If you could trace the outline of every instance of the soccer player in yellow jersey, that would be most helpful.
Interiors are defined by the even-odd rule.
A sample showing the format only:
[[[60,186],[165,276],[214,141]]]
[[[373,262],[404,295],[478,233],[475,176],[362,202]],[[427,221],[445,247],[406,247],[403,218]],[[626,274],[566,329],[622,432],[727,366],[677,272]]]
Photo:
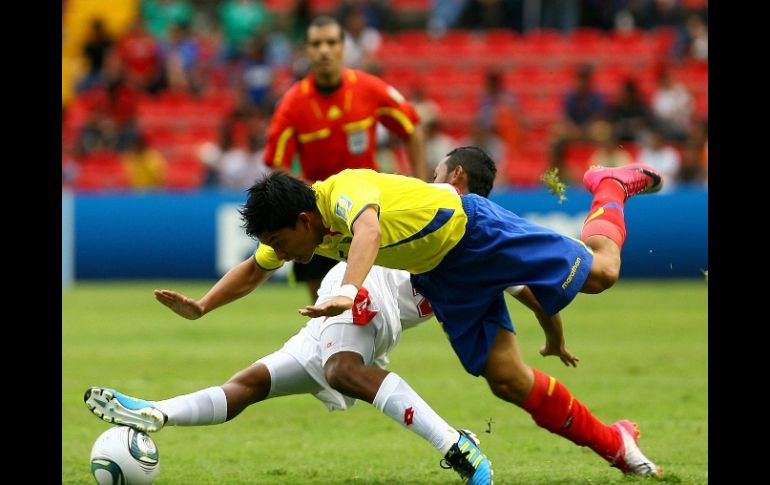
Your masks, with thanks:
[[[246,233],[260,242],[254,257],[236,266],[221,278],[200,301],[166,290],[156,290],[156,298],[181,316],[194,319],[253,291],[287,260],[309,261],[315,253],[348,262],[338,296],[300,310],[303,315],[333,317],[360,304],[361,285],[373,264],[410,271],[413,287],[429,300],[459,359],[469,374],[485,376],[494,394],[527,410],[540,426],[592,449],[625,473],[660,474],[660,469],[643,455],[637,445],[638,429],[625,419],[609,427],[600,422],[555,379],[524,366],[519,357],[513,328],[502,293],[509,287],[526,286],[544,319],[538,318],[542,325],[560,325],[556,314],[580,292],[599,293],[613,284],[619,276],[620,250],[625,238],[623,206],[630,195],[657,192],[663,184],[659,173],[647,166],[634,164],[619,168],[593,168],[584,175],[584,184],[595,196],[579,242],[523,219],[476,194],[465,195],[411,178],[365,170],[346,170],[312,186],[286,174],[275,173],[253,185],[241,213]],[[361,356],[353,352],[338,352],[324,366],[327,376],[361,364]],[[448,160],[488,156],[476,147],[462,147],[449,153]],[[548,350],[574,365],[575,359],[561,348]]]

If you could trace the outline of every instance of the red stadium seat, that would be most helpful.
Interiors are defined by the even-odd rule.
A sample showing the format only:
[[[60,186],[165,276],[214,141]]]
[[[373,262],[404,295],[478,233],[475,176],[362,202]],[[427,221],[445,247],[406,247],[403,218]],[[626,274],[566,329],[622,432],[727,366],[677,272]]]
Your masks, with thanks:
[[[604,39],[606,35],[602,30],[596,28],[586,27],[579,27],[566,34],[566,39],[573,43],[580,45],[586,45],[598,42]]]
[[[478,107],[477,100],[471,97],[459,98],[451,98],[443,99],[436,97],[436,101],[441,109],[442,114],[441,119],[442,124],[446,131],[454,136],[461,134],[469,134],[471,126],[476,116]]]
[[[122,165],[118,162],[114,163],[98,164],[90,163],[81,165],[74,183],[75,190],[82,191],[126,190],[130,188],[128,177]]]
[[[108,167],[118,165],[120,165],[120,156],[117,152],[110,150],[96,150],[87,154],[80,159],[81,166],[91,166]]]
[[[200,188],[203,184],[206,170],[202,162],[192,158],[184,158],[171,161],[168,165],[166,176],[165,185],[168,189],[185,190],[192,190]]]
[[[342,0],[309,0],[310,9],[312,13],[317,15],[322,14],[327,14],[331,13],[338,8]]]
[[[708,93],[704,93],[695,96],[695,107],[694,111],[696,116],[702,119],[708,119]]]
[[[432,42],[427,31],[423,29],[407,29],[399,32],[394,35],[394,41],[401,45],[409,48],[418,47],[424,47],[428,45]]]
[[[547,157],[547,153],[544,147],[532,144],[527,144],[523,149],[515,153],[510,154],[506,156],[505,165],[501,167],[504,172],[504,178],[506,182],[514,186],[521,187],[533,187],[537,186],[541,183],[540,178],[543,173],[548,169],[549,165]]]
[[[533,125],[549,125],[557,121],[562,117],[563,109],[561,96],[527,96],[521,98],[521,106],[522,116]]]
[[[590,165],[590,158],[596,149],[596,145],[589,143],[569,143],[565,151],[563,165],[565,171],[564,178],[570,180],[581,180],[583,175]]]
[[[574,74],[572,68],[540,66],[535,65],[517,69],[520,73],[518,84],[529,84],[533,88],[526,90],[531,94],[544,97],[558,97],[565,93],[573,84]]]
[[[502,67],[509,66],[521,61],[523,57],[521,48],[525,43],[522,36],[513,30],[503,29],[490,29],[479,33],[479,36],[476,42],[477,47],[477,51],[473,58],[467,60],[478,67]]]
[[[411,92],[416,87],[422,85],[422,76],[415,69],[406,67],[389,67],[384,69],[381,75],[382,79],[395,87],[405,95]]]
[[[430,8],[431,0],[391,0],[389,4],[391,9],[398,13],[420,13],[427,12]]]
[[[283,13],[290,12],[295,4],[295,0],[263,0],[262,2],[267,10],[273,13]]]

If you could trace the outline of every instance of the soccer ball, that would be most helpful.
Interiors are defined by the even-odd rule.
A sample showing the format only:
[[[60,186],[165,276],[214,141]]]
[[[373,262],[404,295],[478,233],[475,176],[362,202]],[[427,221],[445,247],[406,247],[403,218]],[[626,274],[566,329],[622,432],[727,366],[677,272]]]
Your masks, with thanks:
[[[93,446],[90,457],[91,471],[99,485],[149,485],[154,481],[159,472],[159,451],[155,443],[149,435],[126,426],[116,426],[107,430],[98,437]]]

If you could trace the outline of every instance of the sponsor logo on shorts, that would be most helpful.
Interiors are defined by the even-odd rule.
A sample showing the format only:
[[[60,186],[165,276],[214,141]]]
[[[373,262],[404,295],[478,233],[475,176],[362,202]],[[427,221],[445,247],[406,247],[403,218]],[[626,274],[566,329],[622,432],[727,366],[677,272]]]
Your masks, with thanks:
[[[577,257],[566,280],[561,285],[562,289],[566,289],[566,288],[572,281],[582,261],[580,257]]]

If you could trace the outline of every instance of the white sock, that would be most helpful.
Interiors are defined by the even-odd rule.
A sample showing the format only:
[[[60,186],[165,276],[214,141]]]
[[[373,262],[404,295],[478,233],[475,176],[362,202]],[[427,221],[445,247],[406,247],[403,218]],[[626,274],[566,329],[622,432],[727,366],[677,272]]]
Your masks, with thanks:
[[[444,421],[409,385],[396,374],[392,372],[386,376],[374,399],[373,404],[377,409],[430,442],[443,456],[448,452],[452,445],[458,441],[460,436],[458,432]]]
[[[227,410],[227,402],[224,390],[219,386],[215,386],[192,393],[160,401],[153,401],[154,405],[168,416],[167,425],[175,425],[186,426],[220,424],[226,422]]]

